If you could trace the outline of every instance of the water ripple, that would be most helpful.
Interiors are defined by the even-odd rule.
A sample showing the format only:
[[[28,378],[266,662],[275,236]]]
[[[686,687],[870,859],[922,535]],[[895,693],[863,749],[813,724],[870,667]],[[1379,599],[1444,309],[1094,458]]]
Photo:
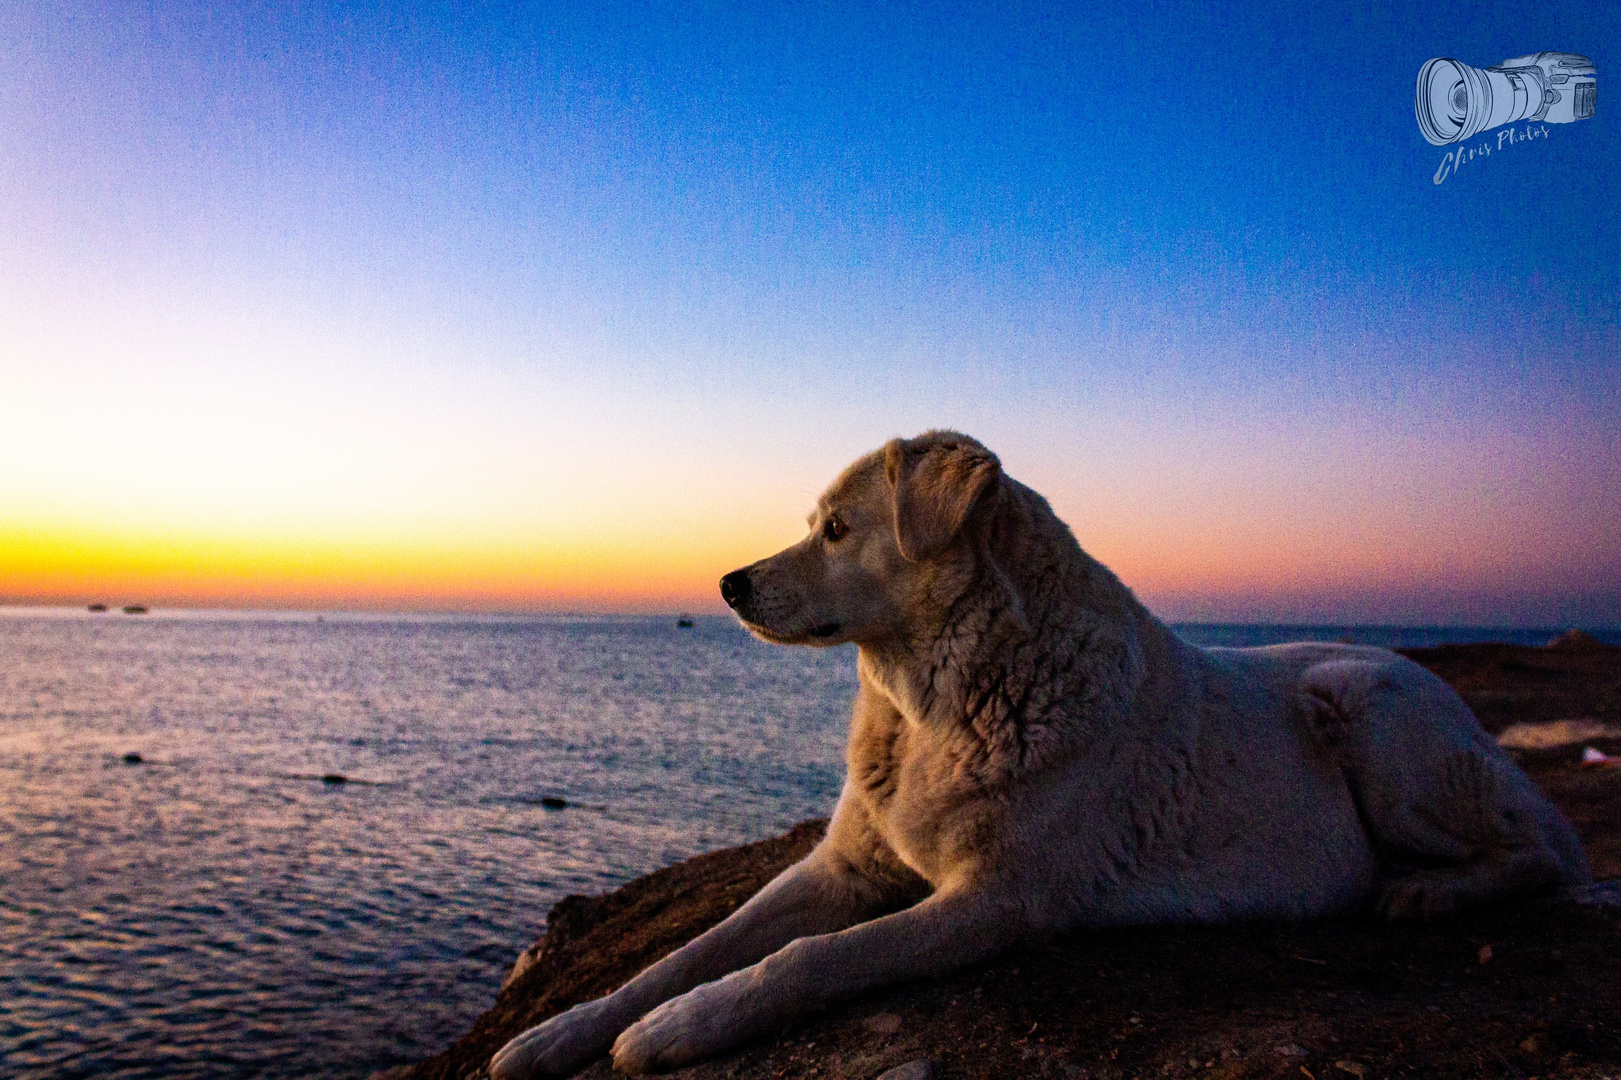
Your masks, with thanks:
[[[538,933],[549,905],[566,892],[599,890],[702,850],[768,835],[830,807],[842,777],[842,731],[855,676],[850,653],[769,649],[718,618],[681,631],[666,619],[486,620],[182,616],[0,617],[0,868],[0,1075],[11,1077],[356,1077],[439,1050],[488,1005],[511,958]],[[373,783],[323,783],[330,773]]]

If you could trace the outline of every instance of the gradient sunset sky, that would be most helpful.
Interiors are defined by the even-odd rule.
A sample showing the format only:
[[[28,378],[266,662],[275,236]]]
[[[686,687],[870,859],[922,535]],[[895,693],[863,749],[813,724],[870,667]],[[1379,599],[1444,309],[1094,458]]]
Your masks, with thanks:
[[[1204,3],[1076,7],[251,4],[7,4],[0,20],[0,602],[502,610],[721,610],[715,579],[798,538],[815,495],[847,461],[894,436],[953,426],[983,439],[1157,612],[1171,619],[1617,626],[1621,613],[1621,4],[1294,5],[1238,14]],[[1512,145],[1481,135],[1494,151],[1434,184],[1445,151],[1423,141],[1412,111],[1415,74],[1434,55],[1482,66],[1541,49],[1586,53],[1600,72],[1597,116]]]

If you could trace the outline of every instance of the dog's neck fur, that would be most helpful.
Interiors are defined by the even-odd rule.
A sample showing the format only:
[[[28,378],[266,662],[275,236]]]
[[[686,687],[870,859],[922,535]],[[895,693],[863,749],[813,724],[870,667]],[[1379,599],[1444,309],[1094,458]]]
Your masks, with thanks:
[[[1004,476],[994,497],[977,514],[952,550],[938,557],[920,622],[883,641],[861,645],[860,669],[910,721],[930,725],[946,737],[958,759],[958,770],[987,787],[1042,768],[1060,750],[1120,718],[1144,673],[1143,639],[1165,631],[1113,574],[1087,555],[1039,494]]]

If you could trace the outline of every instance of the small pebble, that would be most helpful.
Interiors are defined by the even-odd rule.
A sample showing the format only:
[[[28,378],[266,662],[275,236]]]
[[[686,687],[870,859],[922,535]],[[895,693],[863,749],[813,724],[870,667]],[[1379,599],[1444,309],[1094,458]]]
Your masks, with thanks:
[[[926,1059],[917,1059],[889,1069],[878,1076],[876,1080],[932,1080],[934,1074],[931,1062]]]
[[[1367,1067],[1358,1062],[1347,1060],[1335,1061],[1335,1069],[1359,1078],[1364,1078],[1367,1074]]]
[[[1293,1057],[1300,1056],[1307,1056],[1308,1051],[1298,1045],[1292,1044],[1286,1045],[1278,1045],[1273,1048],[1278,1055]]]
[[[885,1012],[873,1015],[863,1021],[863,1027],[870,1032],[885,1036],[895,1035],[902,1028],[902,1018],[897,1014]]]
[[[1488,963],[1493,957],[1493,951],[1491,946],[1488,944],[1481,947],[1478,952],[1478,960],[1481,965]]]

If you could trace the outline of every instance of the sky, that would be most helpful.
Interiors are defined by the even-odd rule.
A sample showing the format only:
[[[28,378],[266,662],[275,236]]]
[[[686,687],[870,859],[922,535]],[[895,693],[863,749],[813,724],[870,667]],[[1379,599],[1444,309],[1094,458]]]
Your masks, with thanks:
[[[1617,5],[1290,5],[1236,13],[1208,5],[701,5],[53,4],[0,6],[0,602],[525,611],[720,611],[718,576],[798,540],[816,495],[848,461],[894,437],[947,426],[978,436],[1159,614],[1173,620],[1616,627],[1621,620],[1621,153],[1614,93],[1601,92],[1596,116],[1519,141],[1490,131],[1463,145],[1489,149],[1446,173],[1412,114],[1417,69],[1436,55],[1481,67],[1540,49],[1586,53],[1607,87],[1621,57]]]

